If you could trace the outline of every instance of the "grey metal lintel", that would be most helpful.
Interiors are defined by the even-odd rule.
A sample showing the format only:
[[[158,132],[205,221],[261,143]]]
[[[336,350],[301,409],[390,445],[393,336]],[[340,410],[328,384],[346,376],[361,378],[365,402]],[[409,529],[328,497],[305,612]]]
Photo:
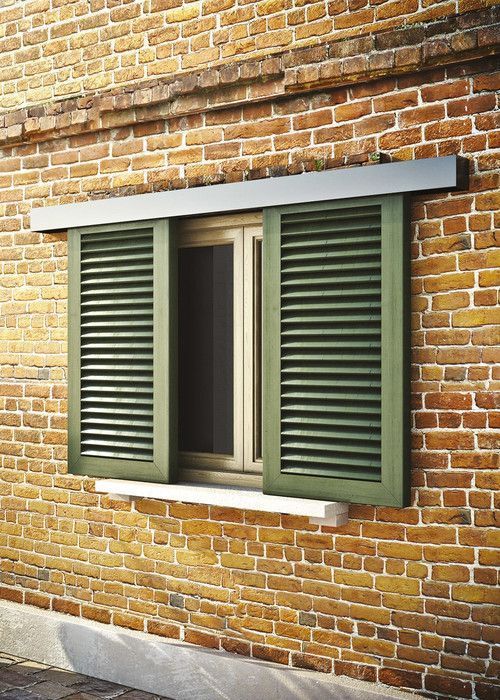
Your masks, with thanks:
[[[468,160],[457,156],[442,157],[332,170],[233,183],[95,200],[79,203],[34,208],[31,213],[31,230],[42,232],[64,230],[71,228],[173,217],[181,217],[260,209],[266,207],[378,195],[412,192],[417,193],[466,189],[468,184]]]

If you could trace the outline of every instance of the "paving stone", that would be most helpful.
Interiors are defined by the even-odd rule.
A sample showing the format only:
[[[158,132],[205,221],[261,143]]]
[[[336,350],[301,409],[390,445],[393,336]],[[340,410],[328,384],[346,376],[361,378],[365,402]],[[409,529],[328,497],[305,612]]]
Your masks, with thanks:
[[[59,700],[66,697],[74,692],[70,687],[51,681],[43,681],[33,686],[32,692],[35,693],[46,700]]]
[[[95,697],[104,698],[114,698],[119,696],[129,689],[127,687],[103,680],[97,679],[92,679],[88,678],[86,683],[78,686],[79,692],[86,692],[91,694]]]
[[[96,696],[83,692],[78,692],[67,697],[65,700],[95,700]]]
[[[74,686],[80,683],[89,681],[89,677],[70,671],[51,667],[38,673],[37,674],[37,680],[42,681],[50,681],[59,683],[65,686]]]
[[[100,698],[104,700],[120,699],[133,700],[172,700],[165,697],[138,690],[100,679],[93,678],[67,670],[59,669],[2,653],[0,657],[0,700],[96,700]]]
[[[15,665],[11,665],[6,668],[0,669],[0,680],[9,686],[13,687],[17,687],[21,688],[33,685],[34,681],[32,675],[20,673],[18,673],[14,670],[16,667]]]
[[[14,672],[19,673],[23,675],[30,675],[50,668],[48,665],[28,660],[16,664],[11,668]]]
[[[29,690],[25,688],[13,688],[4,692],[0,693],[0,700],[43,700],[41,697],[33,693]]]
[[[120,700],[172,700],[172,699],[162,696],[149,693],[145,691],[135,690],[131,690],[120,696]]]

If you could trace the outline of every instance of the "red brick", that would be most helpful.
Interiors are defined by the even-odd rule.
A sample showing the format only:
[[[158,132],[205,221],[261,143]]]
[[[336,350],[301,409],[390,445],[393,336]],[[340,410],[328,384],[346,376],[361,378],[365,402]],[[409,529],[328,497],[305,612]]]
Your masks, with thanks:
[[[440,675],[433,675],[429,674],[424,679],[425,689],[432,692],[437,692],[447,697],[470,698],[472,697],[472,687],[470,681],[462,680],[458,678],[447,677]]]
[[[422,679],[420,673],[416,672],[402,670],[389,668],[380,668],[378,676],[380,682],[397,687],[412,688],[420,689],[422,686]]]

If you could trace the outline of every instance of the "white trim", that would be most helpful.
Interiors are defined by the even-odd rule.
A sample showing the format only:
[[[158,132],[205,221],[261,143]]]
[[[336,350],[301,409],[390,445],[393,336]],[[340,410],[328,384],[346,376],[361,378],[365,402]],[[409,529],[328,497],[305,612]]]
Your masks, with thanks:
[[[197,503],[257,511],[290,514],[309,517],[311,523],[336,527],[346,524],[348,517],[348,504],[346,503],[267,495],[257,489],[209,485],[151,483],[114,479],[97,479],[95,483],[95,492],[111,494],[121,499],[150,498],[161,500]]]
[[[213,213],[244,211],[275,206],[377,195],[442,190],[451,190],[464,187],[466,183],[465,160],[456,156],[442,157],[333,170],[235,183],[231,183],[179,190],[94,200],[80,203],[34,208],[31,213],[31,228],[35,231],[50,231],[98,225],[172,217],[196,216]]]
[[[223,652],[208,649],[142,632],[138,632],[20,604],[0,600],[0,651],[48,665],[77,672],[177,700],[255,700],[259,699],[288,700],[380,700],[397,697],[401,700],[415,700],[415,696],[388,687],[310,671],[305,671]]]

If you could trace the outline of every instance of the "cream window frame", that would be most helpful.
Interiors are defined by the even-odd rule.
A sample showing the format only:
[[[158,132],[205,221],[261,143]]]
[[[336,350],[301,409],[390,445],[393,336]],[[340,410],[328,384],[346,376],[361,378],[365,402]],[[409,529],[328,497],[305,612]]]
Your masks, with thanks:
[[[186,219],[179,223],[177,238],[177,248],[232,244],[234,253],[233,281],[234,285],[234,411],[233,415],[234,435],[234,452],[232,456],[215,454],[179,452],[179,477],[181,481],[188,482],[258,487],[262,487],[262,456],[258,454],[257,445],[261,435],[261,356],[262,316],[257,324],[258,308],[261,298],[261,270],[257,270],[256,265],[262,240],[262,212],[233,215]]]

